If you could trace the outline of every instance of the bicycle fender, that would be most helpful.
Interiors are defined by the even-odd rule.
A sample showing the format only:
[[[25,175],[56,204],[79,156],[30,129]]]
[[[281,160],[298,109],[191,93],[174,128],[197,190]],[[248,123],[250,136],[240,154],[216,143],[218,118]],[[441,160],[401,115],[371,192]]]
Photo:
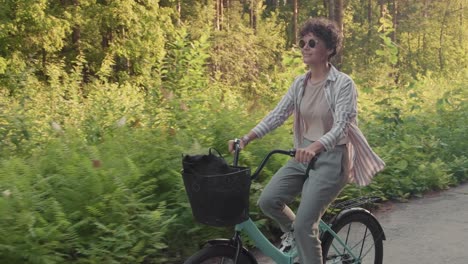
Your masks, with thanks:
[[[386,240],[386,237],[383,229],[381,225],[373,214],[367,210],[363,208],[350,208],[342,211],[330,221],[332,227],[343,218],[351,215],[358,214],[365,214],[371,218],[375,223],[379,230],[382,234],[382,240]]]
[[[233,245],[231,240],[229,239],[219,238],[221,239],[213,239],[206,242],[205,246],[224,245],[231,247],[236,248],[235,245]],[[242,253],[246,255],[250,259],[253,264],[258,264],[257,260],[256,259],[251,252],[244,247],[242,247]]]

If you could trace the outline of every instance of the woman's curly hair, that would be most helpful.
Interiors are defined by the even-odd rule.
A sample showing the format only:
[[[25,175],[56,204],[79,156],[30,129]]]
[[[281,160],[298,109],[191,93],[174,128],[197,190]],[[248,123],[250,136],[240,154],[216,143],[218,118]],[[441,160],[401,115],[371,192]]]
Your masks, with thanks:
[[[342,44],[343,36],[341,31],[334,21],[324,18],[309,18],[302,26],[300,30],[300,38],[302,38],[307,34],[311,33],[325,42],[327,49],[333,49],[333,53],[329,55],[329,60],[340,51]]]

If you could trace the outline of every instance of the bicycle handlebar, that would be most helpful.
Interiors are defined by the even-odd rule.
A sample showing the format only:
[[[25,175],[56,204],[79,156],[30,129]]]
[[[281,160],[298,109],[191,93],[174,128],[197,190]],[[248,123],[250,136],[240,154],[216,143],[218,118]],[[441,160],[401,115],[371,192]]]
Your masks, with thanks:
[[[276,149],[278,150],[274,150],[268,153],[262,161],[260,165],[257,167],[256,171],[252,174],[251,179],[252,180],[254,180],[259,177],[258,176],[261,171],[264,167],[269,159],[273,154],[280,154],[287,155],[293,157],[295,156],[296,151],[295,149],[289,150],[282,150]]]
[[[276,149],[269,152],[265,157],[252,175],[250,180],[255,180],[268,161],[270,157],[274,154],[280,154],[287,155],[291,157],[295,157],[296,151],[295,149],[285,150]],[[235,139],[234,142],[234,151],[235,149],[233,164],[234,166],[238,166],[239,154],[241,149],[240,148],[240,139]],[[315,163],[317,159],[318,155],[315,155],[309,163],[307,168],[306,171],[306,175],[308,175],[309,171],[314,168]]]

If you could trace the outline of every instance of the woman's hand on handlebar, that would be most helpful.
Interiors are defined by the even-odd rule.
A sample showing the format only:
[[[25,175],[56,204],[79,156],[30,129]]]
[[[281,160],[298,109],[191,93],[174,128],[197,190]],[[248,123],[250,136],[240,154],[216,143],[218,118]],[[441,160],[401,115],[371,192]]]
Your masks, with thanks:
[[[228,149],[230,153],[233,153],[235,150],[235,140],[229,140],[228,143]],[[239,144],[239,148],[242,150],[246,145],[247,144],[244,144],[243,140],[238,140]]]
[[[315,141],[315,142],[311,144],[305,148],[298,148],[296,151],[295,157],[296,161],[303,163],[308,163],[320,152],[324,149],[323,145],[318,141]]]
[[[257,138],[256,134],[253,132],[249,132],[249,133],[238,139],[233,140],[229,140],[228,142],[228,146],[229,152],[233,153],[235,150],[235,146],[236,140],[239,144],[239,149],[241,150],[245,148],[249,142],[250,142],[256,138]]]
[[[309,163],[316,154],[314,151],[308,150],[308,148],[298,148],[300,149],[296,149],[295,159],[297,162],[304,163]]]

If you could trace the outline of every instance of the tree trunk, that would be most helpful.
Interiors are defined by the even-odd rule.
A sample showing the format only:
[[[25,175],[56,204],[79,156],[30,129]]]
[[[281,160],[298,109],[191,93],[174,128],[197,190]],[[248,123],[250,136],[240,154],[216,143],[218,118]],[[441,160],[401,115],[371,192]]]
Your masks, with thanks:
[[[215,7],[216,11],[215,18],[215,30],[220,30],[220,1],[223,1],[221,0],[216,0]]]
[[[343,19],[344,13],[343,4],[343,0],[329,0],[329,10],[328,8],[329,14],[329,19],[335,21],[341,30],[342,28],[343,30]]]
[[[335,5],[334,7],[335,11],[334,12],[335,20],[340,30],[343,30],[343,23],[344,11],[343,0],[333,0],[335,1]]]
[[[335,21],[337,25],[341,32],[345,32],[344,31],[343,19],[344,15],[343,0],[334,0],[335,3],[334,10]],[[336,54],[334,59],[337,66],[339,68],[342,63],[342,52],[341,50]]]
[[[177,12],[179,16],[179,20],[180,22],[181,12],[181,0],[177,0]]]
[[[256,13],[257,0],[250,0],[250,26],[255,32],[256,28],[256,24],[257,20]]]
[[[41,60],[43,73],[46,74],[46,70],[47,58],[47,51],[43,48],[41,48],[41,55],[42,59]]]
[[[80,43],[81,34],[81,30],[79,25],[74,25],[72,31],[72,44],[76,49],[79,53],[80,48],[79,41]],[[79,0],[73,0],[74,11],[75,15],[77,11],[79,6]]]
[[[387,7],[386,2],[385,0],[379,0],[380,12],[380,17],[383,17],[387,11]]]
[[[439,40],[439,44],[440,44],[438,49],[439,61],[439,65],[441,72],[445,67],[445,59],[443,53],[443,48],[445,39],[444,38],[445,29],[447,25],[446,25],[449,13],[449,7],[451,3],[451,0],[447,0],[444,15],[441,23]]]
[[[463,39],[464,21],[464,1],[461,1],[460,4],[460,10],[461,10],[460,14],[459,23],[461,31],[459,35],[459,44],[462,48],[463,46]],[[466,52],[466,49],[465,50]],[[466,56],[465,57],[466,59]]]
[[[253,27],[253,1],[255,0],[250,0],[249,15],[249,25],[252,29]]]
[[[418,50],[418,57],[424,57],[424,54],[428,54],[426,53],[427,47],[427,37],[426,30],[423,31],[422,42],[422,52],[419,52]],[[425,23],[428,17],[428,10],[429,0],[425,0],[424,2],[423,17]],[[427,69],[426,63],[423,63],[421,64],[424,70],[425,73]]]
[[[368,28],[366,44],[367,48],[365,49],[366,51],[366,62],[371,56],[371,49],[373,32],[373,21],[372,17],[373,15],[372,4],[372,0],[368,0],[367,3],[367,20]]]
[[[392,40],[395,44],[397,41],[397,36],[398,18],[398,0],[392,0],[393,8],[392,12],[393,24],[393,31],[391,37]]]
[[[409,32],[407,32],[407,39],[408,55],[408,61],[413,61],[413,52],[411,46],[411,33]],[[411,67],[410,67],[411,69],[413,68]],[[403,37],[402,35],[401,37]]]
[[[222,30],[224,26],[224,0],[219,0],[220,5],[219,9],[220,21],[220,30]]]
[[[230,27],[230,15],[229,17],[230,13],[229,14],[230,6],[230,0],[226,0],[226,4],[224,6],[226,9],[226,21],[224,27],[225,25],[225,28],[229,29]]]
[[[335,0],[329,0],[328,9],[329,13],[328,15],[329,19],[335,21]]]
[[[461,9],[460,16],[460,35],[458,36],[458,40],[460,44],[460,47],[463,47],[463,21],[465,18],[464,19],[463,14],[464,7],[463,5],[464,1],[460,1],[460,11]],[[465,51],[466,53],[466,48]],[[465,57],[466,59],[466,56]]]
[[[293,30],[292,43],[297,43],[298,25],[298,0],[294,0],[293,5]]]
[[[372,36],[372,28],[373,24],[372,19],[372,0],[368,0],[367,7],[367,11],[368,29],[368,41],[370,41],[370,37]]]

